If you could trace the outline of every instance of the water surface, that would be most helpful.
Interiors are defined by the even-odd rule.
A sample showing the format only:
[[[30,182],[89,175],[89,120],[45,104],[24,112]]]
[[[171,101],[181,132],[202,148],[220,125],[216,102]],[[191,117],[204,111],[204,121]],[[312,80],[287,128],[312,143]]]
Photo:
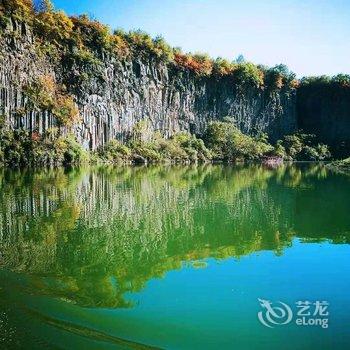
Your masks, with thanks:
[[[349,349],[350,298],[349,294],[350,280],[349,254],[350,250],[350,177],[330,172],[321,164],[294,164],[272,169],[261,166],[223,166],[219,165],[158,167],[64,169],[33,171],[0,171],[0,347],[7,349],[144,349],[153,348],[174,349]],[[327,315],[328,327],[296,325],[297,301],[308,301],[313,314],[316,301],[327,301]],[[265,318],[267,310],[261,306],[261,300],[269,300],[275,307],[281,301],[290,307],[294,317],[285,325],[279,317],[270,329],[258,320],[259,311]]]

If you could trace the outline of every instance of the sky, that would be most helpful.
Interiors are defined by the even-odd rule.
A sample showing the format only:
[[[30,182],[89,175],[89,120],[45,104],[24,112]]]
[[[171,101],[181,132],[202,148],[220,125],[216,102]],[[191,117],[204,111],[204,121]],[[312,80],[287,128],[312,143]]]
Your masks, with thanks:
[[[61,9],[71,15],[87,14],[108,25],[113,29],[122,28],[126,30],[141,29],[154,36],[162,35],[171,46],[180,47],[186,52],[205,52],[214,57],[218,56],[232,60],[242,53],[247,61],[271,66],[281,63],[285,64],[300,77],[313,75],[350,73],[350,0],[344,0],[219,0],[81,0],[53,0],[56,9]]]

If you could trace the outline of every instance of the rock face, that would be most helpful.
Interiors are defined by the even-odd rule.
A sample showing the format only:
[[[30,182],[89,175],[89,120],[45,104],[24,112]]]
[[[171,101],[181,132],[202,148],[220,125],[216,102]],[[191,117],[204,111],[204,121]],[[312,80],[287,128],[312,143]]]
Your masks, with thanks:
[[[273,141],[297,129],[296,98],[296,91],[292,89],[269,90],[250,86],[240,87],[229,77],[200,77],[186,70],[148,58],[137,58],[120,61],[113,57],[103,57],[102,64],[93,68],[93,74],[89,74],[89,79],[81,83],[76,83],[88,68],[81,66],[67,66],[51,62],[47,56],[38,53],[30,29],[23,24],[13,22],[8,26],[6,35],[1,35],[0,80],[0,110],[12,128],[21,127],[42,132],[48,128],[56,125],[56,121],[47,111],[28,109],[28,100],[23,91],[23,86],[39,76],[50,75],[59,83],[71,82],[67,87],[78,105],[82,121],[74,126],[74,131],[85,148],[94,149],[111,139],[115,138],[124,141],[138,121],[145,120],[150,131],[158,131],[166,138],[181,130],[199,134],[203,133],[208,122],[212,120],[219,120],[227,116],[233,117],[242,131],[249,133],[265,131]]]
[[[297,96],[298,126],[306,132],[314,134],[323,142],[331,146],[334,154],[339,157],[348,157],[350,148],[350,87],[344,87],[334,84],[328,86],[308,87],[310,86],[301,87],[298,91]]]
[[[93,147],[98,144],[112,138],[124,139],[131,131],[136,122],[146,119],[152,131],[160,131],[163,136],[168,137],[179,131],[187,131],[197,134],[201,134],[210,120],[220,119],[226,116],[231,116],[235,118],[240,129],[248,133],[259,130],[268,132],[272,139],[276,139],[282,135],[294,131],[296,127],[295,93],[291,91],[269,92],[253,88],[242,90],[238,89],[230,79],[199,78],[190,73],[152,61],[137,60],[122,63],[107,61],[104,68],[104,80],[89,85],[89,91],[85,91],[76,95],[83,115],[83,127],[91,134]]]

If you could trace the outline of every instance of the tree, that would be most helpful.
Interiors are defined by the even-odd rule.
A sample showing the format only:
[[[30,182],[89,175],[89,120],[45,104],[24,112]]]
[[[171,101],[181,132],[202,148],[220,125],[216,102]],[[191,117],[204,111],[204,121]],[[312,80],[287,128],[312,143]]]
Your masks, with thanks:
[[[40,0],[36,3],[35,8],[35,10],[38,12],[44,12],[49,13],[53,12],[54,8],[54,7],[51,0]]]
[[[350,75],[344,74],[338,74],[332,78],[332,81],[341,85],[345,87],[350,87]]]
[[[235,59],[235,63],[241,64],[246,62],[246,61],[245,57],[241,54]]]
[[[261,87],[264,83],[264,76],[262,71],[255,65],[251,63],[241,63],[243,64],[239,64],[236,70],[234,70],[234,75],[238,83],[242,86],[247,84],[248,85],[252,85],[256,87]]]
[[[54,11],[50,0],[43,0],[38,13],[35,18],[34,27],[37,34],[45,39],[45,40],[50,41],[58,45],[61,45],[72,36],[73,30],[73,23],[70,17],[67,16],[64,12],[60,11]]]
[[[235,63],[231,63],[227,60],[220,57],[219,57],[214,61],[213,66],[213,72],[218,75],[220,76],[224,76],[229,74],[232,73],[236,66],[236,64]]]
[[[264,155],[272,151],[273,147],[268,142],[264,133],[255,138],[244,134],[236,127],[232,121],[227,121],[227,117],[226,120],[222,122],[216,121],[209,124],[206,131],[205,138],[206,143],[213,152],[214,158],[230,161],[240,159],[259,159]]]
[[[3,11],[6,15],[8,15],[12,16],[18,20],[22,21],[31,22],[32,18],[33,18],[34,12],[32,0],[8,0],[6,1],[2,0],[0,3],[0,14],[2,18]]]

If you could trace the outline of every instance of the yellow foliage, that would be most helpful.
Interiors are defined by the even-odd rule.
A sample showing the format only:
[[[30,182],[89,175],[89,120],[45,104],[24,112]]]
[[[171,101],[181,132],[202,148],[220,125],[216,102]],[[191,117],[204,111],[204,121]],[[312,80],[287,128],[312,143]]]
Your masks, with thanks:
[[[79,119],[79,111],[72,97],[72,96],[64,94],[58,93],[56,97],[55,103],[51,113],[53,113],[60,125],[70,126],[74,125]]]
[[[74,38],[76,42],[78,47],[87,46],[85,47],[96,49],[108,49],[110,46],[110,40],[111,34],[108,26],[104,25],[97,21],[91,20],[86,15],[82,15],[77,17],[70,17],[73,24],[74,32]]]
[[[53,105],[56,92],[56,84],[52,76],[48,75],[40,77],[29,85],[24,87],[24,91],[29,98],[31,103],[33,104],[33,107],[47,110],[51,109]]]
[[[74,26],[72,21],[62,10],[57,12],[40,12],[36,17],[35,24],[35,28],[38,33],[46,40],[53,41],[57,44],[60,44],[61,42],[70,38],[73,32],[73,28]]]
[[[113,35],[111,35],[110,40],[112,51],[120,57],[128,57],[130,54],[130,48],[128,44],[124,39],[122,36],[115,34]]]
[[[214,73],[220,76],[223,76],[231,74],[236,68],[237,66],[237,64],[233,63],[230,62],[225,59],[219,58],[217,58],[214,63],[213,70]]]
[[[295,89],[299,87],[300,85],[300,81],[296,79],[293,79],[290,83],[290,87]]]
[[[279,89],[283,87],[283,77],[282,75],[278,75],[276,78],[276,82],[275,83],[277,88],[279,88]]]
[[[34,12],[32,0],[2,0],[0,6],[0,12],[6,13],[11,15],[15,18],[19,20],[30,20],[34,16]]]
[[[79,115],[79,111],[72,97],[64,91],[63,87],[57,85],[54,79],[51,75],[46,75],[40,77],[30,85],[24,89],[31,102],[34,106],[33,107],[51,111],[60,125],[71,126],[78,121]]]

